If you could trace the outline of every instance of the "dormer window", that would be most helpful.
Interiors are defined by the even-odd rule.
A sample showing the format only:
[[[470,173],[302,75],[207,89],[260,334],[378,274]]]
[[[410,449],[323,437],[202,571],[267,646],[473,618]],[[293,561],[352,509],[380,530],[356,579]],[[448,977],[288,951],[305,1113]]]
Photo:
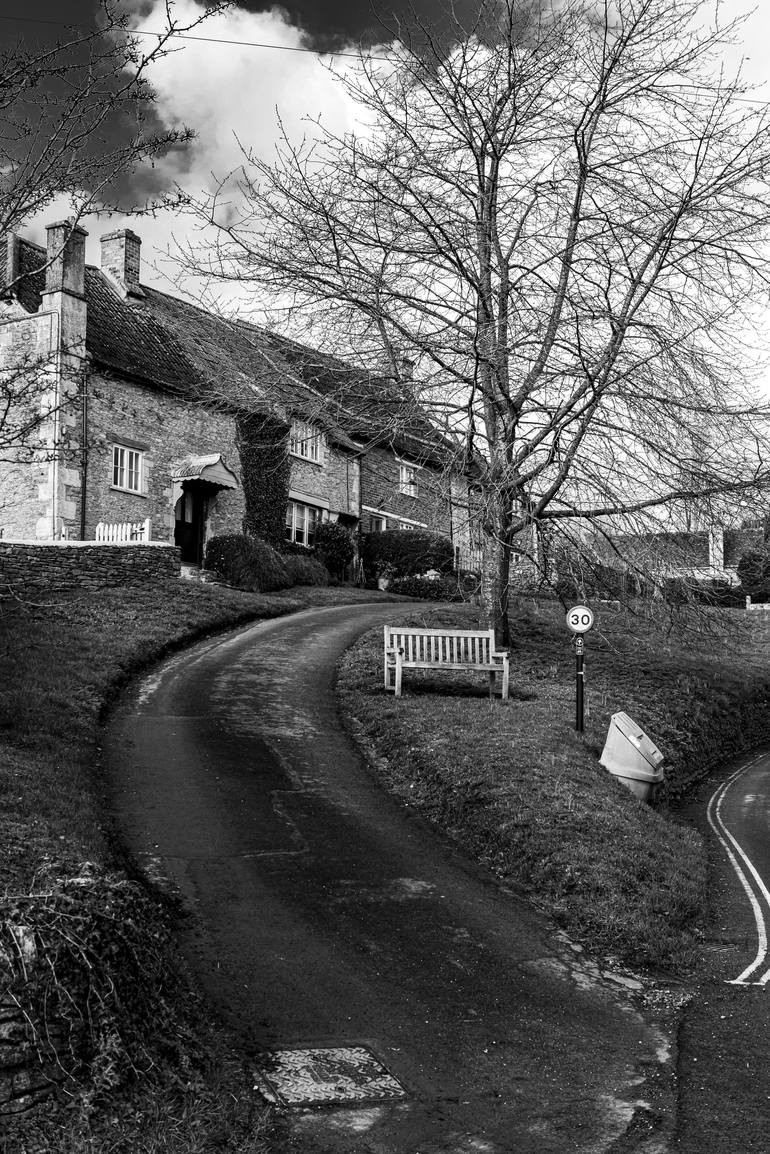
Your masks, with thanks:
[[[399,493],[416,498],[418,495],[418,477],[419,467],[407,462],[399,462]]]
[[[293,455],[317,464],[324,464],[324,436],[320,429],[308,422],[293,419],[291,426],[289,444],[289,451]]]

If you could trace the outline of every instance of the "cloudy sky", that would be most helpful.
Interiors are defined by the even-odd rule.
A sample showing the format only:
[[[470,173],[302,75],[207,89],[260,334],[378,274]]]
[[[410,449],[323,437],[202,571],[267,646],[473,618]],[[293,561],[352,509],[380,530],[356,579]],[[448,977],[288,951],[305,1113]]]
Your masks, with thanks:
[[[317,54],[336,49],[335,68],[345,68],[344,50],[363,40],[369,44],[387,42],[394,15],[407,16],[411,6],[432,27],[439,21],[445,0],[363,0],[286,0],[279,10],[256,0],[239,0],[228,13],[210,18],[195,34],[206,39],[184,40],[184,47],[156,65],[151,75],[158,97],[158,113],[168,125],[188,124],[198,136],[186,150],[172,153],[135,186],[139,194],[178,182],[193,191],[211,186],[212,174],[224,175],[238,163],[237,137],[267,155],[276,137],[276,108],[290,131],[300,130],[303,117],[322,115],[331,126],[342,129],[352,123],[352,113],[329,72],[329,56]],[[7,42],[20,35],[30,41],[43,41],[64,34],[59,22],[90,26],[96,19],[98,0],[5,0],[0,15],[0,33]],[[187,222],[162,215],[155,220],[144,218],[132,225],[143,237],[144,280],[161,284],[164,268],[162,256],[173,234],[185,239]],[[764,4],[748,18],[745,31],[746,74],[753,80],[767,85],[765,92],[770,99],[770,5]],[[120,0],[135,29],[150,31],[164,27],[165,0]],[[718,7],[723,22],[752,8],[748,0],[709,0],[702,6],[707,17]],[[175,0],[174,13],[181,22],[191,21],[206,9],[201,0]],[[124,222],[115,218],[106,222],[89,221],[89,259],[97,263],[97,235]],[[475,0],[454,0],[460,17],[474,12]],[[33,234],[40,238],[44,222],[33,222]]]

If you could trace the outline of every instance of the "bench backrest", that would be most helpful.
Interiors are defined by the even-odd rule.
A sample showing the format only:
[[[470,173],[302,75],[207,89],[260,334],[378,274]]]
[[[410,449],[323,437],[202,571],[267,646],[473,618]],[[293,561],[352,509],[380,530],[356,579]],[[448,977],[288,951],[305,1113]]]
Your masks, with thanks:
[[[429,629],[414,629],[384,626],[385,649],[403,649],[404,661],[433,661],[448,664],[489,664],[495,648],[494,630],[476,631]]]

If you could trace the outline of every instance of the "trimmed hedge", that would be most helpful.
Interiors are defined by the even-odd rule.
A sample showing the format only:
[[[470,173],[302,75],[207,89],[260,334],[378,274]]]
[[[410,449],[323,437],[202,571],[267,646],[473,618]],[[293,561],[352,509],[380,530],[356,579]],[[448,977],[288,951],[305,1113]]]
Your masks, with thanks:
[[[292,585],[309,585],[324,586],[328,585],[330,575],[326,567],[318,560],[311,556],[302,556],[298,554],[284,556],[283,561]]]
[[[355,550],[352,534],[344,525],[337,522],[326,521],[316,526],[314,537],[313,550],[319,560],[329,572],[342,579],[346,566],[353,560]]]
[[[388,586],[388,592],[421,599],[441,601],[460,601],[464,600],[455,578],[446,576],[438,579],[431,579],[414,576],[394,578]]]
[[[454,563],[454,547],[451,540],[435,533],[424,530],[386,530],[388,531],[362,534],[360,541],[360,552],[366,578],[378,577],[386,570],[396,577],[420,575],[432,569],[446,574],[452,571]]]
[[[287,588],[292,584],[284,559],[267,543],[259,539],[237,534],[229,534],[212,538],[207,544],[205,555],[205,567],[214,571],[230,584],[237,588],[253,592],[269,592]]]

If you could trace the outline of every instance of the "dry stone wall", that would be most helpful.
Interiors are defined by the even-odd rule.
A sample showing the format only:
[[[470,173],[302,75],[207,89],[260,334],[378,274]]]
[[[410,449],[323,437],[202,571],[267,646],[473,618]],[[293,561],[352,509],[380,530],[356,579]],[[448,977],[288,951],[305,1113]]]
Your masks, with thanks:
[[[180,572],[180,553],[178,548],[167,543],[129,544],[117,545],[104,543],[63,541],[46,543],[0,540],[0,593],[10,586],[15,592],[99,588],[110,586],[151,586],[160,579],[179,577]]]

